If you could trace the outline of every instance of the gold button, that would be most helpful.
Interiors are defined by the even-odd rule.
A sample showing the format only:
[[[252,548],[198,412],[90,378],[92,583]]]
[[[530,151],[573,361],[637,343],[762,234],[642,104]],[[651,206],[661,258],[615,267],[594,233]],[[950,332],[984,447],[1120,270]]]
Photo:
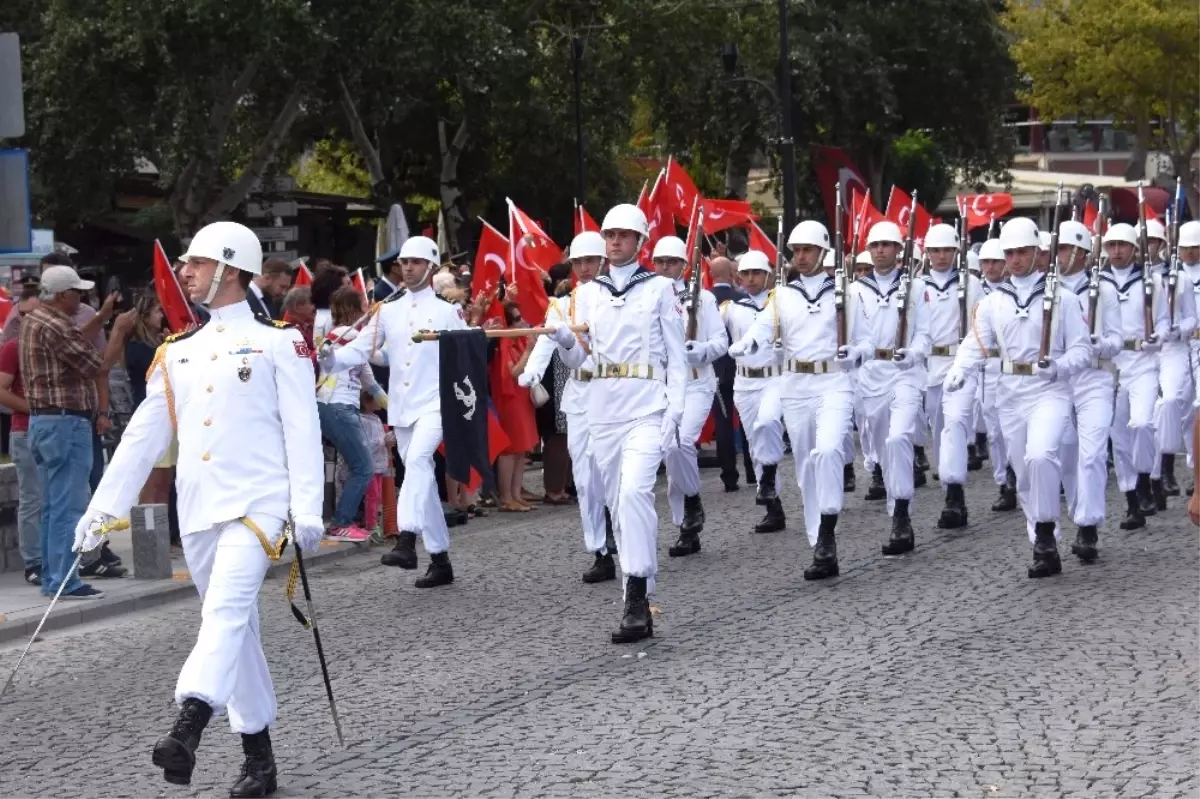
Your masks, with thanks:
[[[217,361],[218,356],[215,352],[211,356],[211,360],[215,361],[216,359]]]
[[[214,387],[211,385],[209,385],[206,390],[207,390],[207,392],[211,393],[214,391]]]
[[[203,424],[207,427],[207,426],[211,426],[213,420],[209,419],[205,419]]]
[[[218,325],[216,328],[217,332],[224,332],[225,328],[223,325]]]
[[[201,460],[208,461],[210,460],[210,454],[206,452],[203,455]]]

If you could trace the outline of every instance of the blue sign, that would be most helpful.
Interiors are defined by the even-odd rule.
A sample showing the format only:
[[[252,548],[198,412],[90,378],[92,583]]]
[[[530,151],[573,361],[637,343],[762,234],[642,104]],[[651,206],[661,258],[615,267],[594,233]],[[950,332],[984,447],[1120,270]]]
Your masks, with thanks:
[[[28,149],[0,149],[0,253],[26,253],[32,251],[32,224],[30,194]]]

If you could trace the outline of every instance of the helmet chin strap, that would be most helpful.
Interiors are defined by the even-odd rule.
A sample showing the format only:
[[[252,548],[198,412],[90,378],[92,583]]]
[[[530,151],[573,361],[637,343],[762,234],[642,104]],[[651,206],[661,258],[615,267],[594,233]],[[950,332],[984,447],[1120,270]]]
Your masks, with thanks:
[[[406,287],[411,291],[416,291],[422,286],[429,277],[434,265],[432,261],[427,261],[427,266],[420,279],[413,283],[406,282]]]
[[[213,300],[219,289],[221,280],[226,266],[224,263],[218,262],[217,266],[215,270],[206,296],[202,303],[204,306],[208,306]]]

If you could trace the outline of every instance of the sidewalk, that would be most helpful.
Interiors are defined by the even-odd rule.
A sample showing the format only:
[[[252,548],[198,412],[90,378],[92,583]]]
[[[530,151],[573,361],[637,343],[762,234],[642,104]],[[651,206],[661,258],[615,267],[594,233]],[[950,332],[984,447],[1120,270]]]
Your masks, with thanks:
[[[184,597],[197,596],[182,555],[173,558],[173,579],[139,580],[134,576],[131,534],[128,530],[114,532],[110,537],[110,548],[123,559],[122,565],[129,569],[129,574],[120,579],[91,579],[86,581],[106,594],[103,599],[84,601],[60,599],[42,631],[72,627],[87,622],[152,607]],[[25,583],[22,570],[0,573],[0,645],[15,640],[29,640],[52,598],[41,596],[40,588]],[[368,546],[323,540],[319,554],[306,557],[305,564],[317,565],[365,551]],[[278,563],[272,565],[268,576],[291,569],[292,557],[289,550]]]

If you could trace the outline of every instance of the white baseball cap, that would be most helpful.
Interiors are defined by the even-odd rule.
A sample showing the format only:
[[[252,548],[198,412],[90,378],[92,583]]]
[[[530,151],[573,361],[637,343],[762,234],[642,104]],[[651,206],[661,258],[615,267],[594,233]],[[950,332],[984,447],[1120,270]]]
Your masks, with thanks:
[[[50,266],[43,271],[40,280],[40,289],[43,294],[54,295],[71,290],[88,291],[94,288],[95,282],[81,279],[76,270],[68,266]]]

